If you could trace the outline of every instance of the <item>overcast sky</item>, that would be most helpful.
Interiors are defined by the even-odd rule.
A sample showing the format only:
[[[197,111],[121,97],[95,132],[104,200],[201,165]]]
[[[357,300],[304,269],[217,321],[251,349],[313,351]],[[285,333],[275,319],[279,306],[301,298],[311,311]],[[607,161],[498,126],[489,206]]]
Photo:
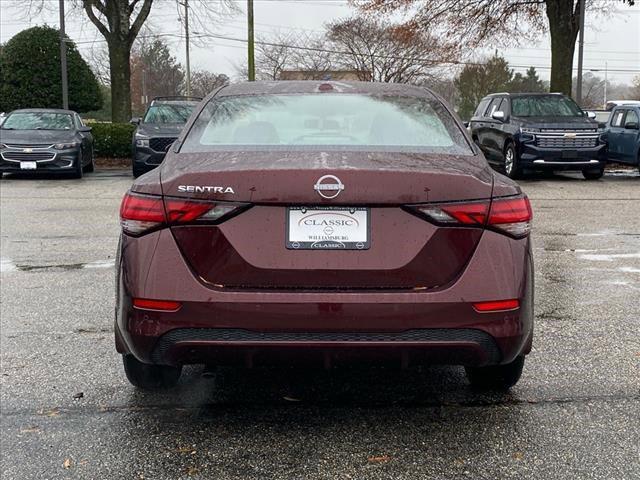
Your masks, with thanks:
[[[587,27],[585,31],[585,70],[595,69],[603,71],[595,74],[602,76],[606,64],[610,81],[629,83],[635,75],[640,75],[640,6],[628,7],[615,0],[617,12],[607,18],[598,18],[595,13],[587,14]],[[326,22],[348,16],[354,12],[345,0],[255,0],[256,38],[268,38],[272,32],[320,32]],[[192,67],[226,74],[234,78],[237,74],[234,66],[243,63],[246,56],[246,42],[208,38],[198,40],[198,44],[192,45],[191,54]],[[29,19],[21,17],[21,11],[9,0],[0,0],[0,42],[4,43],[22,29],[43,23],[58,28],[57,0],[46,0],[51,9]],[[548,39],[542,36],[537,44],[527,43],[516,48],[500,49],[500,53],[514,66],[516,71],[524,71],[526,66],[536,66],[542,78],[549,78],[550,50]],[[93,25],[80,14],[71,12],[67,16],[67,33],[75,41],[83,54],[104,44],[102,38]],[[178,20],[175,0],[156,0],[149,23],[155,33],[181,35],[183,26]],[[225,20],[218,26],[208,29],[220,35],[241,40],[246,40],[246,20],[244,12]],[[163,36],[180,62],[184,62],[185,43],[183,38]],[[475,48],[474,55],[490,54],[492,50],[484,51]],[[247,4],[244,0],[239,0],[238,5],[242,8]],[[70,11],[72,2],[65,0]],[[192,26],[197,32],[197,24]],[[633,70],[625,72],[615,70]]]

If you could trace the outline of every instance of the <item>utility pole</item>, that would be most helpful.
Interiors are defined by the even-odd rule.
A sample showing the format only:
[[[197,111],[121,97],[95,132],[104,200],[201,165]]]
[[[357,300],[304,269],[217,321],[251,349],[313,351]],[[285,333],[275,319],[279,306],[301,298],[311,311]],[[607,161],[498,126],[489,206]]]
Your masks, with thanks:
[[[253,0],[247,0],[247,9],[248,31],[248,81],[255,81],[255,72],[254,37],[254,23],[253,4]]]
[[[603,108],[607,109],[606,108],[607,100],[607,96],[608,70],[608,65],[606,61],[605,62],[605,74],[604,93],[604,101]]]
[[[186,92],[187,96],[191,96],[191,80],[190,57],[190,45],[189,22],[189,7],[188,0],[184,0],[185,14],[185,29],[186,51]]]
[[[62,97],[62,103],[63,109],[69,109],[68,94],[67,62],[66,52],[67,54],[66,44],[65,23],[64,0],[59,0],[60,35],[60,49],[61,75]]]
[[[580,4],[579,15],[580,15],[579,22],[579,40],[578,63],[577,83],[576,88],[576,100],[578,105],[582,106],[582,90],[583,68],[583,61],[584,39],[585,17],[585,0],[579,0]]]

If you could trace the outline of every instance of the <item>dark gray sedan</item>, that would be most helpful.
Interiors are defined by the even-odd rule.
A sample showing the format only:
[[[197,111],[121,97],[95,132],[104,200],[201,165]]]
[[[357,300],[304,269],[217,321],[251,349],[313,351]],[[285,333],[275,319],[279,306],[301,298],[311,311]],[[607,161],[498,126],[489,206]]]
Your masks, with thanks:
[[[53,172],[67,173],[76,178],[81,178],[84,172],[94,171],[93,138],[90,127],[85,126],[77,113],[68,110],[52,109],[23,109],[10,112],[0,126],[0,174],[19,172],[26,173]]]

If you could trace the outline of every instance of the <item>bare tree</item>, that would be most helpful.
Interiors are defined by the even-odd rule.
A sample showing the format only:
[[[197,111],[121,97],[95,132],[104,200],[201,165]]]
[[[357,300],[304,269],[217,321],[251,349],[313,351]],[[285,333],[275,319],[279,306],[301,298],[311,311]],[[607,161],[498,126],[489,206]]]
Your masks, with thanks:
[[[333,60],[344,68],[360,71],[361,80],[371,80],[385,82],[397,82],[401,83],[414,82],[436,74],[443,61],[458,58],[458,45],[447,43],[440,38],[425,30],[420,30],[371,18],[355,17],[350,19],[333,22],[328,25],[328,37],[334,50],[344,53],[335,56]]]
[[[82,5],[87,16],[100,32],[107,42],[109,54],[111,92],[112,96],[112,120],[116,122],[125,122],[131,117],[131,95],[130,82],[131,72],[130,63],[131,51],[133,44],[149,14],[154,0],[82,0]]]
[[[102,85],[106,86],[110,86],[110,74],[109,55],[108,50],[104,44],[96,44],[88,51],[87,60],[92,70]]]
[[[298,56],[295,52],[297,46],[296,41],[296,37],[292,34],[286,34],[278,33],[268,41],[259,41],[256,45],[256,60],[255,64],[256,74],[256,78],[260,80],[278,80],[282,71],[286,69],[291,68]]]
[[[229,83],[230,80],[228,76],[224,74],[218,74],[203,70],[194,70],[191,75],[191,91],[194,96],[204,97],[218,88]]]
[[[111,92],[112,98],[112,121],[117,122],[128,121],[131,115],[131,76],[130,59],[133,45],[143,26],[149,17],[152,8],[160,4],[159,0],[72,0],[76,10],[82,10],[106,41],[108,49]],[[221,17],[225,17],[239,11],[237,6],[233,0],[190,0],[189,4],[192,11],[191,19],[194,26],[193,31],[195,40],[218,23]],[[28,0],[25,16],[32,15],[46,9],[50,9],[53,3],[46,0]],[[178,16],[184,10],[182,6],[182,10],[178,9]],[[15,2],[20,7],[22,2]]]
[[[443,28],[447,35],[461,43],[476,44],[490,40],[497,43],[514,45],[543,31],[549,30],[551,41],[551,90],[571,94],[572,67],[576,40],[579,29],[579,0],[381,0],[350,0],[365,12],[381,14],[415,13],[407,23],[408,28],[418,30]],[[607,12],[616,2],[604,0],[585,0],[590,8]],[[617,0],[617,3],[635,4],[635,0]]]

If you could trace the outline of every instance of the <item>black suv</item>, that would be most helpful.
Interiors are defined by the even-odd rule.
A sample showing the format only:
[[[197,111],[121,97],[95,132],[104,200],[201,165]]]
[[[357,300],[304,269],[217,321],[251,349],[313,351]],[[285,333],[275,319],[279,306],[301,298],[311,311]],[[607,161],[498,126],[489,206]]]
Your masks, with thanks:
[[[130,121],[137,126],[133,139],[132,159],[133,175],[137,177],[151,170],[160,164],[164,158],[167,151],[176,140],[195,106],[202,100],[198,97],[157,97],[152,100],[143,118],[134,118]]]
[[[483,152],[490,164],[502,166],[506,174],[512,178],[519,178],[525,170],[581,170],[586,179],[599,179],[603,174],[606,160],[605,145],[592,114],[583,111],[572,99],[564,95],[555,93],[498,93],[489,95],[481,101],[469,123],[469,129],[473,139]]]

